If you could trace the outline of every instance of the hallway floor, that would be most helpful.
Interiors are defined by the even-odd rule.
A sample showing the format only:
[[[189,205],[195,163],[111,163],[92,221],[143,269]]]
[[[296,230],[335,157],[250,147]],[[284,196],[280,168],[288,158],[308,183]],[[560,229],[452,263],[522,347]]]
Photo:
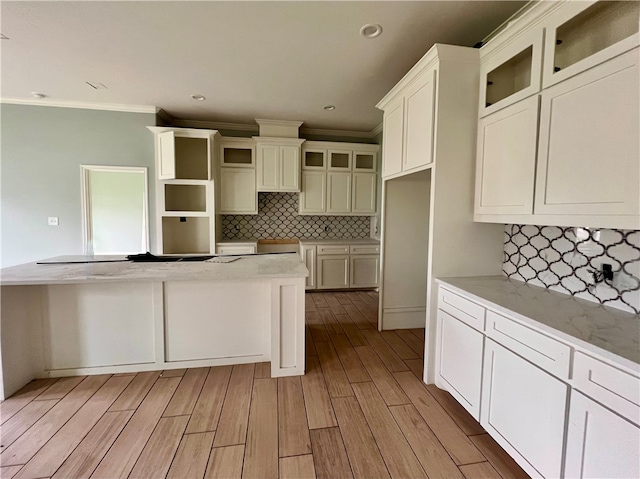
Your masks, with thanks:
[[[449,394],[421,381],[424,343],[424,329],[377,332],[377,292],[315,292],[306,294],[306,375],[272,380],[268,363],[121,374],[35,380],[0,405],[0,477],[25,479],[94,477],[99,478],[307,478],[517,478],[528,477]]]

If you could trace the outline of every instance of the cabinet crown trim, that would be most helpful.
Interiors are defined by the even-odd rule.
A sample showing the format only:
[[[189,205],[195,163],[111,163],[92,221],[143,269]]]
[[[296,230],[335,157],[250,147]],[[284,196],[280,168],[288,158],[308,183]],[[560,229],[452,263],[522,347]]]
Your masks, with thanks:
[[[283,145],[300,146],[307,140],[295,138],[288,138],[266,137],[254,136],[253,139],[258,145],[263,144],[279,145]]]
[[[375,107],[381,110],[385,110],[389,103],[395,100],[398,95],[402,94],[407,86],[408,86],[421,76],[425,71],[431,68],[437,63],[442,61],[464,63],[479,64],[479,50],[473,48],[435,43],[429,50],[389,92]]]

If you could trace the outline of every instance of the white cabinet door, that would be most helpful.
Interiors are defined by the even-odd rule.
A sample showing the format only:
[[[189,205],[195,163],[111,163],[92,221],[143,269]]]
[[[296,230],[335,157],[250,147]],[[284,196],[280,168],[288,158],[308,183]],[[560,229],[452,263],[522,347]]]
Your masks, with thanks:
[[[485,344],[481,417],[481,424],[490,434],[519,464],[529,475],[550,478],[560,477],[562,460],[566,406],[568,386],[546,372],[507,349],[487,338]]]
[[[326,173],[321,171],[302,171],[302,187],[300,195],[300,207],[299,212],[302,214],[307,214],[322,213],[326,212]]]
[[[157,135],[158,173],[158,179],[162,180],[171,179],[175,179],[176,175],[175,168],[175,132],[171,131],[159,133]]]
[[[351,212],[351,184],[352,174],[350,173],[334,172],[327,172],[327,213],[339,214]]]
[[[535,214],[632,215],[640,215],[640,101],[638,48],[543,91],[542,97],[535,207]]]
[[[256,248],[252,246],[216,246],[216,254],[231,255],[254,254],[256,254]]]
[[[371,214],[375,214],[376,208],[376,194],[377,178],[375,173],[352,173],[352,192],[351,213]]]
[[[475,214],[532,214],[534,190],[539,96],[534,96],[480,119],[478,129],[475,205]]]
[[[479,421],[484,336],[478,331],[444,311],[438,309],[437,358],[437,385],[449,391],[456,399],[475,419]]]
[[[434,123],[435,69],[425,74],[425,80],[420,81],[408,91],[405,97],[406,125],[404,160],[402,170],[405,171],[429,164],[433,161],[432,147],[433,143]]]
[[[255,170],[244,168],[220,168],[220,209],[219,213],[226,214],[257,214],[257,199]]]
[[[382,175],[385,177],[402,172],[403,152],[404,107],[403,98],[401,98],[395,106],[386,110],[384,116],[383,139],[383,159]]]
[[[631,423],[595,402],[574,390],[571,398],[568,429],[565,476],[571,478],[640,478],[640,428],[635,424]]]
[[[279,191],[300,191],[300,147],[296,146],[280,146],[279,186]]]
[[[305,265],[309,272],[309,275],[306,279],[305,285],[305,289],[315,289],[316,285],[316,245],[301,245],[301,251],[302,259]]]
[[[377,287],[379,284],[379,255],[352,255],[350,258],[350,288],[364,288]]]
[[[317,289],[349,288],[349,255],[329,255],[327,256],[317,256]]]
[[[279,187],[279,161],[280,147],[272,145],[258,145],[258,152],[257,170],[258,178],[258,191],[277,191]]]

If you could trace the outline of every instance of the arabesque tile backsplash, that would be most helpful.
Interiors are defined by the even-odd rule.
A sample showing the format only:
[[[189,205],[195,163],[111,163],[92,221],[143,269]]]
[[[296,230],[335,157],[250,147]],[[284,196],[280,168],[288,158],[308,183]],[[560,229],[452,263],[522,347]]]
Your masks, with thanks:
[[[503,272],[508,277],[620,309],[640,315],[640,231],[527,225],[506,225],[505,232]],[[594,278],[594,271],[600,271],[602,264],[611,264],[614,272],[614,279],[596,282]]]
[[[370,216],[334,216],[298,215],[298,193],[258,193],[258,215],[222,215],[223,239],[267,238],[276,239],[282,238],[315,239],[333,239],[337,238],[352,239],[367,238],[370,234]]]

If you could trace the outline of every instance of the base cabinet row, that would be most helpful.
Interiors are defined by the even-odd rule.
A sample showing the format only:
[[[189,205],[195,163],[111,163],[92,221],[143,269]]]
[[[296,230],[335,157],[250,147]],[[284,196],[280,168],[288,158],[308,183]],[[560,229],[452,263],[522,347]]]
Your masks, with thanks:
[[[367,248],[364,253],[352,252],[349,245],[335,245],[331,250],[313,245],[301,245],[301,254],[309,273],[306,283],[306,289],[337,289],[360,288],[376,288],[379,284],[379,254],[377,245],[368,249],[374,253],[367,254]],[[337,251],[344,254],[332,254]]]
[[[518,463],[531,477],[609,478],[640,477],[640,378],[574,349],[569,345],[519,322],[494,312],[466,298],[440,287],[438,308],[436,384],[450,393]]]

